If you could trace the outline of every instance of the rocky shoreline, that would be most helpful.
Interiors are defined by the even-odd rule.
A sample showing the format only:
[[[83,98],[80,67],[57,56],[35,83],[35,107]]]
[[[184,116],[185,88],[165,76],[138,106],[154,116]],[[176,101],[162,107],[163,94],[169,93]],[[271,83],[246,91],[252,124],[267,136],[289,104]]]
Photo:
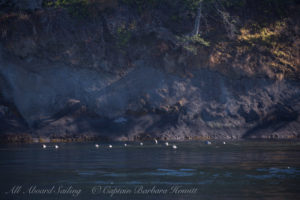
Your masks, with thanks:
[[[102,1],[57,1],[53,0],[21,1],[15,0],[10,2],[5,0],[0,2],[4,9],[0,10],[0,135],[2,142],[71,141],[108,140],[121,141],[132,141],[154,139],[183,141],[188,140],[227,139],[231,140],[257,138],[270,139],[296,139],[300,137],[300,90],[299,19],[298,15],[299,5],[296,1],[285,2],[260,0],[230,1],[199,1],[204,9],[200,12],[197,5],[185,0],[145,1],[141,4],[137,1],[108,0]]]
[[[300,136],[295,135],[286,137],[277,137],[273,135],[269,136],[265,136],[258,138],[254,137],[245,139],[241,138],[230,139],[226,138],[199,137],[188,137],[184,139],[164,138],[157,138],[159,137],[153,138],[149,137],[145,138],[141,138],[137,137],[132,139],[124,138],[115,140],[108,138],[96,136],[88,136],[66,137],[49,138],[47,137],[34,137],[30,134],[11,134],[9,135],[2,135],[0,138],[0,144],[24,144],[39,143],[43,144],[46,143],[62,143],[85,142],[106,142],[110,141],[114,142],[118,141],[127,142],[139,142],[143,141],[144,142],[157,140],[162,141],[173,141],[177,142],[192,141],[221,141],[219,140],[226,141],[240,141],[249,140],[249,141],[253,140],[274,141],[283,141],[296,140],[300,140]]]

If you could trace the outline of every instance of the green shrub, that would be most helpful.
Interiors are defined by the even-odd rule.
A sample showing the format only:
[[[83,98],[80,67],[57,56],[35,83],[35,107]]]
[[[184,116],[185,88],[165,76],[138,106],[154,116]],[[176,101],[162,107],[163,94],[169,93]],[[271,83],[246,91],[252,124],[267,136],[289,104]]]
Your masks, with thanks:
[[[89,0],[54,0],[56,1],[50,0],[46,0],[48,1],[44,1],[44,6],[47,7],[62,8],[67,9],[70,15],[77,17],[85,17],[89,16],[89,12],[88,7],[90,3],[89,4]]]
[[[130,39],[131,39],[132,35],[131,31],[126,28],[127,27],[122,26],[117,29],[117,43],[118,47],[122,49],[123,48],[127,47],[128,44]]]
[[[203,45],[204,46],[208,47],[210,46],[210,42],[205,40],[205,39],[200,36],[200,34],[197,35],[189,36],[178,37],[177,39],[179,39],[179,41],[185,44]]]

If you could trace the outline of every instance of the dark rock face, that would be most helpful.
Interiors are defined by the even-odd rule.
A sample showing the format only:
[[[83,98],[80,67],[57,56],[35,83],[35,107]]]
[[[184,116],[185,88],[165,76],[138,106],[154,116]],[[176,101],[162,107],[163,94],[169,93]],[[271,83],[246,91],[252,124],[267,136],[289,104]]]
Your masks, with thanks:
[[[59,136],[82,135],[97,135],[112,139],[132,140],[136,138],[152,137],[173,139],[200,138],[228,138],[257,137],[256,133],[261,132],[258,137],[267,137],[277,132],[284,132],[277,137],[291,137],[298,136],[296,131],[299,126],[299,108],[300,92],[298,83],[287,81],[276,81],[260,79],[253,79],[231,80],[217,73],[206,70],[193,71],[194,77],[189,79],[178,77],[150,67],[137,67],[120,77],[113,77],[109,79],[101,73],[89,70],[74,69],[70,67],[50,67],[37,72],[23,71],[22,67],[11,67],[1,69],[10,86],[11,90],[5,92],[8,96],[12,96],[18,110],[34,134],[50,137],[54,135]],[[7,113],[7,108],[3,107],[1,113]],[[244,89],[235,95],[239,87]]]
[[[8,9],[8,8],[18,10],[31,10],[40,9],[42,6],[43,0],[1,0],[0,3],[0,7],[2,7]]]
[[[47,138],[63,141],[102,139],[125,140],[172,139],[176,140],[218,138],[230,139],[249,138],[299,138],[300,120],[300,84],[297,70],[291,72],[292,60],[285,74],[267,67],[264,62],[255,60],[256,56],[253,52],[242,52],[249,57],[246,64],[244,59],[232,58],[239,50],[232,52],[229,48],[227,53],[216,51],[224,41],[209,47],[201,45],[192,46],[178,38],[171,25],[164,24],[164,15],[157,10],[151,11],[153,17],[143,14],[143,19],[129,7],[119,4],[114,11],[105,12],[91,20],[74,19],[64,10],[44,10],[20,16],[12,16],[0,22],[3,31],[0,46],[0,134],[7,141],[31,141],[35,138]],[[30,8],[38,8],[40,1],[32,1]],[[185,27],[182,31],[190,31],[194,27]],[[233,47],[238,41],[231,41]],[[242,50],[245,46],[237,46]],[[244,45],[243,41],[238,45]]]

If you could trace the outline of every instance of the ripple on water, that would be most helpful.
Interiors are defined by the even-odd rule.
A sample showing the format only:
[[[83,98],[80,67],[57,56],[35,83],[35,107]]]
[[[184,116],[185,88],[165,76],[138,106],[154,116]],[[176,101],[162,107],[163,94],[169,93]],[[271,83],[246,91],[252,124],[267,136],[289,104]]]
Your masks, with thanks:
[[[283,179],[287,177],[284,175],[275,174],[271,174],[255,175],[248,175],[250,174],[246,175],[246,177],[256,179],[262,180],[267,179],[277,178],[278,179]]]
[[[288,177],[299,175],[300,170],[298,170],[294,168],[286,167],[288,168],[280,168],[273,167],[269,168],[260,168],[256,169],[256,171],[265,173],[263,174],[254,174],[256,175],[251,174],[245,175],[249,178],[260,179],[258,180],[271,179],[273,178],[278,179],[284,179]]]
[[[108,173],[101,176],[115,177],[126,177],[130,175],[129,173]]]
[[[157,170],[153,172],[149,172],[143,173],[143,175],[160,176],[192,176],[196,173],[189,171],[182,170],[168,169],[157,169]]]
[[[154,171],[141,172],[127,173],[120,173],[116,172],[108,173],[103,174],[102,176],[109,177],[122,177],[139,176],[183,176],[192,176],[195,174],[195,170],[193,169],[181,169],[177,170],[173,169],[157,169]],[[80,175],[92,175],[92,174],[84,172],[81,172]]]
[[[194,169],[187,169],[184,168],[180,169],[180,171],[197,171]]]
[[[86,172],[78,172],[78,175],[85,176],[89,176],[96,175],[96,172],[88,171]]]
[[[300,174],[300,170],[298,170],[294,168],[278,168],[273,167],[269,168],[258,168],[257,171],[264,172],[268,172],[272,174],[279,174],[277,173],[286,174],[296,174],[294,175]]]

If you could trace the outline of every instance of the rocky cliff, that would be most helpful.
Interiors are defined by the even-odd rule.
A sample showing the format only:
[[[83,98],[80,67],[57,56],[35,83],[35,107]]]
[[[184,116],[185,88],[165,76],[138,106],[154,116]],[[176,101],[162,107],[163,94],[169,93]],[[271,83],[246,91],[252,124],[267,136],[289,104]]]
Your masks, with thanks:
[[[35,1],[1,1],[0,24],[0,130],[2,141],[32,141],[36,138],[66,141],[100,139],[127,140],[145,140],[154,138],[175,140],[219,138],[231,139],[246,138],[300,138],[300,113],[299,21],[299,3],[295,1],[219,1],[215,0],[153,1],[118,0],[110,1],[101,0]]]

